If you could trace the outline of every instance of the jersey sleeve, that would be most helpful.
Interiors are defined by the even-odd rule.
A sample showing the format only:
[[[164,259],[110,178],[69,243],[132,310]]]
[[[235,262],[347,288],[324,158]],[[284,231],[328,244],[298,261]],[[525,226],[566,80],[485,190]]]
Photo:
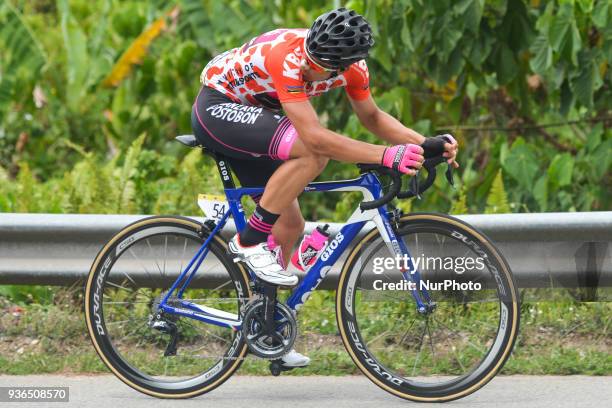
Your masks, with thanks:
[[[369,83],[369,74],[366,62],[364,59],[351,65],[348,70],[344,73],[347,83],[345,89],[349,97],[354,100],[364,100],[368,98],[370,94]]]
[[[295,102],[303,102],[309,99],[304,90],[304,83],[300,69],[301,55],[283,45],[280,44],[271,49],[265,57],[265,67],[270,74],[280,103]]]

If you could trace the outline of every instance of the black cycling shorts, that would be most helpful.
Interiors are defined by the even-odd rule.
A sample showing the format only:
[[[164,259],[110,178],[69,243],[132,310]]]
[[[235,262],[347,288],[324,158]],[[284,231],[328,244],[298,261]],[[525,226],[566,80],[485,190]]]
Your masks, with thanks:
[[[194,134],[198,141],[208,149],[226,157],[230,165],[243,187],[263,187],[274,172],[284,161],[288,159],[291,148],[297,137],[297,132],[287,117],[277,112],[261,107],[249,106],[237,103],[221,93],[211,88],[204,86],[200,91],[193,106],[191,119]]]

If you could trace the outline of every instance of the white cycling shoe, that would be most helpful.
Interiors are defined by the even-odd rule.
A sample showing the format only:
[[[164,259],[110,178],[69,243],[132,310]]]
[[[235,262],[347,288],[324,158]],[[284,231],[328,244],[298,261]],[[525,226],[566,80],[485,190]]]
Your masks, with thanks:
[[[260,280],[274,285],[289,286],[295,286],[298,282],[298,277],[285,271],[279,263],[275,253],[270,250],[265,242],[252,246],[244,246],[240,245],[238,233],[228,243],[230,253],[235,254],[234,262],[244,261]]]
[[[292,368],[296,368],[303,367],[307,366],[310,362],[310,358],[299,353],[294,349],[293,349],[280,358],[283,367]]]

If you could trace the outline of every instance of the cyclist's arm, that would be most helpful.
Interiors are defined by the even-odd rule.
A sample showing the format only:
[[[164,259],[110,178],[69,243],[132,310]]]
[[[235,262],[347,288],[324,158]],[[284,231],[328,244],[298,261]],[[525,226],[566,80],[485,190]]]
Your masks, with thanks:
[[[396,119],[387,113],[381,110],[375,103],[370,94],[366,99],[358,100],[348,97],[354,111],[363,125],[371,132],[380,138],[393,144],[403,144],[407,143],[422,144],[426,138],[421,134],[403,125]]]
[[[282,103],[283,110],[297,131],[300,139],[306,146],[310,150],[317,154],[340,161],[358,163],[380,163],[385,150],[385,146],[375,145],[352,139],[332,131],[321,125],[319,121],[316,113],[309,101],[302,101],[300,102],[294,102]]]

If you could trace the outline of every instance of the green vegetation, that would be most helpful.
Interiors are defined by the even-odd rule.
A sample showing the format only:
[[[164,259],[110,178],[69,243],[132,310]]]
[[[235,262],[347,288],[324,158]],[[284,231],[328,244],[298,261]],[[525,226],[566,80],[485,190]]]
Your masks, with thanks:
[[[528,302],[523,305],[521,331],[515,351],[503,370],[502,374],[569,374],[612,375],[612,357],[609,351],[612,346],[612,303],[584,303],[565,301],[561,302]],[[52,301],[45,304],[23,304],[18,307],[0,299],[0,374],[21,374],[62,372],[77,373],[98,373],[108,371],[96,354],[86,334],[84,317],[80,311],[81,291],[65,290],[57,293]],[[299,317],[300,336],[296,348],[313,358],[312,365],[306,369],[291,371],[287,375],[334,375],[357,374],[358,370],[345,350],[338,335],[335,317],[335,293],[327,291],[316,291],[301,311]],[[240,370],[240,374],[268,374],[267,362],[249,356]],[[391,326],[393,321],[382,322]],[[193,369],[197,368],[196,360]]]
[[[40,0],[23,2],[5,0],[0,8],[0,211],[65,212],[174,212],[197,211],[189,202],[199,192],[218,186],[212,162],[192,158],[193,170],[186,174],[182,158],[188,150],[171,141],[176,134],[190,132],[190,111],[201,69],[212,56],[277,26],[304,27],[329,6],[327,2],[296,0],[276,4],[270,1],[197,1]],[[495,180],[504,184],[508,202],[498,208],[511,211],[582,211],[610,209],[611,119],[612,8],[607,0],[557,1],[483,0],[437,1],[432,5],[421,0],[395,1],[352,1],[345,4],[365,14],[372,24],[377,40],[370,62],[372,92],[378,104],[406,124],[428,135],[447,130],[456,134],[461,146],[460,194],[465,212],[483,212]],[[323,120],[330,128],[363,140],[374,141],[353,116],[341,90],[313,100]],[[459,194],[440,180],[436,190],[414,204],[415,209],[449,211]],[[308,218],[335,218],[336,198],[311,195],[301,201]],[[322,177],[337,178],[355,175],[355,166],[332,162]],[[184,177],[202,177],[207,182],[185,185]],[[568,122],[572,125],[541,127],[536,125]],[[181,199],[169,197],[178,190],[183,192]],[[58,197],[41,202],[32,198]]]
[[[78,151],[82,158],[68,171],[61,176],[44,181],[37,180],[28,164],[24,162],[15,182],[10,182],[0,174],[0,208],[5,211],[20,212],[81,213],[91,213],[190,214],[195,214],[199,212],[196,199],[198,192],[222,192],[218,173],[201,171],[205,165],[203,156],[199,151],[193,150],[181,158],[160,154],[156,151],[142,149],[144,135],[135,140],[124,155],[117,156],[106,162],[98,160],[94,154],[72,144],[69,146]]]

